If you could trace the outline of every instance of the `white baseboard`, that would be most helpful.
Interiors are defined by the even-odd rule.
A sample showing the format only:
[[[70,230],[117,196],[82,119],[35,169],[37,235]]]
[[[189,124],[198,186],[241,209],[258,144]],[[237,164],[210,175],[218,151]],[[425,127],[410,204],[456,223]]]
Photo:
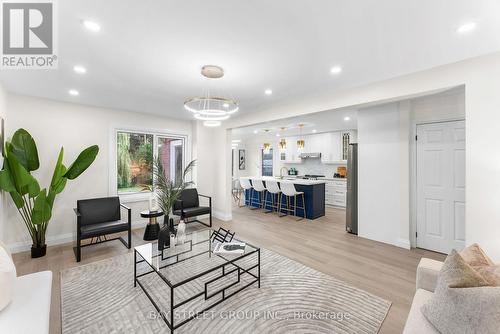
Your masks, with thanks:
[[[214,211],[213,214],[214,217],[220,220],[224,221],[228,221],[232,220],[232,213],[229,213],[227,214],[223,212],[219,211]]]
[[[410,240],[408,239],[398,238],[395,245],[402,248],[409,249],[407,250],[411,249],[411,247]]]
[[[73,233],[69,233],[53,236],[47,236],[46,241],[47,246],[52,246],[59,245],[67,243],[76,242],[76,232],[71,232]],[[26,241],[21,241],[8,244],[7,246],[12,254],[31,250],[32,240],[24,240]],[[132,229],[144,227],[147,223],[147,221],[137,221],[132,223]]]

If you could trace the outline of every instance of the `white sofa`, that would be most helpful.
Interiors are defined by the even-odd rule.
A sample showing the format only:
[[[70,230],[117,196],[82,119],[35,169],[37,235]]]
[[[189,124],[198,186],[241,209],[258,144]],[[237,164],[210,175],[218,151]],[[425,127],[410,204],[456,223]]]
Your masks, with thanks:
[[[421,306],[425,304],[432,296],[435,289],[439,272],[443,264],[443,262],[425,258],[422,258],[417,268],[416,283],[416,290],[408,317],[404,329],[403,334],[440,334],[434,327],[423,315],[420,310]]]
[[[49,324],[51,301],[52,275],[52,271],[44,271],[17,277],[15,283],[12,299],[8,306],[4,309],[0,311],[0,333],[19,334],[33,333],[34,334],[49,334]]]

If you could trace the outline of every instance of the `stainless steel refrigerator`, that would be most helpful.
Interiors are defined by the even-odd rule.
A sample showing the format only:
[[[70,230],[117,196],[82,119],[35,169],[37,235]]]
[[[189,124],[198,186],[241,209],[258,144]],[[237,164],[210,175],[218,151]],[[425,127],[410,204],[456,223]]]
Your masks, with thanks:
[[[358,234],[358,202],[357,198],[358,178],[358,158],[357,160],[358,147],[356,143],[352,143],[354,144],[349,144],[348,150],[347,165],[347,187],[346,210],[346,231],[353,234]]]

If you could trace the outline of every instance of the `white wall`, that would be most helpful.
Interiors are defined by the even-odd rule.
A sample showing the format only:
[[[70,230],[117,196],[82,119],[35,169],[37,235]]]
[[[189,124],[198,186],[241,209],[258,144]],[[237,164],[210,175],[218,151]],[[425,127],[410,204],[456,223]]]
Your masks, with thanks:
[[[414,134],[413,129],[416,123],[423,123],[465,118],[465,92],[462,88],[418,98],[362,109],[358,112],[359,174],[358,202],[359,214],[359,235],[367,238],[392,244],[409,249],[415,229],[410,226],[411,218],[411,164],[416,163],[411,157]]]
[[[110,148],[112,134],[115,128],[153,130],[158,132],[181,133],[191,135],[192,127],[190,122],[174,120],[144,114],[64,103],[43,99],[9,94],[7,101],[9,113],[6,125],[7,134],[11,136],[15,130],[22,127],[29,131],[37,143],[41,164],[40,169],[34,173],[43,187],[49,184],[60,147],[64,145],[65,153],[64,164],[69,165],[83,148],[96,144],[99,145],[100,151],[96,160],[90,168],[76,180],[68,181],[65,191],[56,198],[53,214],[47,233],[47,244],[66,242],[73,240],[76,222],[73,211],[78,199],[107,196],[114,193],[109,188],[110,169],[111,165]],[[4,234],[5,241],[14,251],[29,248],[30,239],[17,211],[9,199]],[[129,203],[133,212],[133,222],[146,224],[139,216],[139,211],[147,208],[147,201]]]
[[[407,112],[400,113],[400,103],[394,103],[358,110],[358,227],[359,235],[366,238],[409,248],[409,238],[408,227],[405,231],[404,226],[409,226],[409,212],[406,211],[407,220],[401,221],[408,204],[408,187],[401,187],[401,180],[408,182],[409,169],[402,158],[401,145],[409,145],[408,136],[409,128],[401,127],[401,123],[405,121]],[[406,141],[403,139],[406,132]],[[407,153],[406,159],[410,158]]]
[[[467,125],[466,130],[466,199],[466,244],[479,242],[494,259],[500,261],[500,204],[500,154],[498,154],[500,126],[500,95],[497,90],[500,85],[500,53],[492,54],[438,67],[431,69],[347,90],[326,92],[298,100],[291,99],[285,103],[265,109],[250,112],[229,120],[218,131],[224,132],[228,129],[269,121],[327,110],[400,100],[406,98],[412,98],[452,87],[465,86],[465,105]],[[224,183],[214,186],[227,188],[217,193],[225,197],[216,199],[230,204],[230,185]],[[230,166],[229,159],[225,160],[217,160],[214,170],[219,173],[225,173],[225,166]],[[217,149],[230,150],[230,139]],[[230,171],[224,175],[230,181]]]
[[[0,240],[4,240],[4,230],[6,215],[5,211],[7,201],[7,197],[5,193],[0,191]],[[7,122],[7,105],[6,101],[7,97],[6,93],[2,85],[0,85],[0,118],[4,118],[4,122]],[[3,158],[0,153],[0,169],[3,165]],[[0,147],[2,144],[0,142]]]

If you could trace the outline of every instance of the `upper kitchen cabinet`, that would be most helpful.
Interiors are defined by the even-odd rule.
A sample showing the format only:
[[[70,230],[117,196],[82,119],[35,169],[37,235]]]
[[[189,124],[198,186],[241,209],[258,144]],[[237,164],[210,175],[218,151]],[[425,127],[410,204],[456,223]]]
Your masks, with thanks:
[[[330,132],[328,133],[324,133],[317,136],[321,136],[321,161],[326,164],[330,163],[332,164],[341,162],[341,132]]]
[[[300,154],[297,150],[297,144],[296,142],[298,138],[296,137],[285,137],[286,143],[286,149],[282,152],[280,152],[280,161],[283,163],[301,163],[302,159],[300,158]]]

